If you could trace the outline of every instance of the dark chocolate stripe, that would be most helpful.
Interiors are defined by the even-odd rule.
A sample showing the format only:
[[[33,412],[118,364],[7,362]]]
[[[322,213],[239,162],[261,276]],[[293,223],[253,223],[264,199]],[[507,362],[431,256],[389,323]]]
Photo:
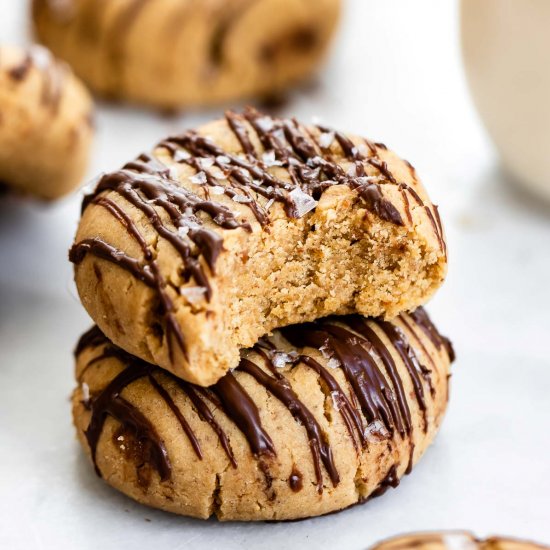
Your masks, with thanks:
[[[196,455],[202,461],[203,456],[199,441],[193,431],[189,424],[180,411],[174,402],[168,391],[158,382],[155,377],[151,374],[148,379],[151,384],[170,408],[176,417],[180,425],[190,441]]]
[[[362,446],[366,441],[362,420],[356,408],[352,405],[341,387],[333,376],[319,363],[312,358],[306,355],[301,355],[298,360],[316,372],[327,386],[335,400],[339,411],[356,448],[358,450],[355,433],[356,433]]]
[[[325,467],[334,486],[337,486],[340,480],[329,444],[314,416],[300,400],[291,387],[287,379],[281,375],[274,377],[270,376],[258,366],[249,360],[243,358],[239,366],[239,370],[250,375],[280,401],[285,405],[294,418],[303,424],[308,436],[314,463],[319,494],[323,492],[323,478],[321,468],[321,460]]]
[[[91,403],[92,413],[88,427],[85,431],[85,435],[88,442],[97,475],[102,476],[96,461],[97,446],[107,416],[112,416],[127,430],[131,432],[137,441],[145,441],[150,443],[152,448],[151,459],[162,481],[167,480],[171,474],[171,464],[164,443],[149,420],[135,407],[120,397],[120,393],[133,382],[148,375],[151,367],[143,362],[136,361],[131,368],[126,368],[117,375],[97,397]]]
[[[209,424],[218,437],[220,443],[232,465],[235,469],[237,467],[237,463],[230,445],[229,439],[205,402],[200,398],[195,388],[190,384],[180,379],[174,378],[174,379],[189,398],[201,419]],[[212,396],[208,394],[208,398],[212,399]]]
[[[225,411],[246,437],[253,453],[258,456],[265,455],[275,455],[275,449],[272,441],[269,435],[262,426],[259,410],[246,391],[231,373],[228,373],[211,388],[219,398],[224,407]]]
[[[410,411],[401,379],[398,372],[397,367],[389,349],[364,319],[358,316],[353,316],[348,319],[350,326],[370,343],[382,361],[385,367],[393,386],[393,391],[395,392],[400,412],[400,416],[403,420],[404,427],[399,431],[403,435],[403,429],[410,435],[412,428],[412,424]],[[380,326],[381,322],[376,322]]]
[[[404,434],[405,430],[394,393],[368,351],[360,344],[358,336],[342,327],[334,325],[327,327],[322,324],[316,325],[298,325],[281,329],[284,336],[296,347],[308,346],[320,349],[329,348],[340,363],[344,373],[360,404],[363,413],[368,423],[378,420],[382,422],[388,431],[392,434],[396,427],[399,433]]]
[[[415,323],[422,329],[437,349],[439,349],[443,346],[445,349],[451,362],[455,362],[456,356],[451,341],[447,338],[441,335],[431,321],[424,308],[417,308],[416,310],[408,314]]]
[[[82,262],[87,254],[90,253],[114,264],[129,272],[136,278],[143,282],[148,286],[154,286],[155,281],[150,269],[148,266],[143,266],[140,261],[127,255],[122,251],[110,245],[98,238],[85,239],[72,246],[69,254],[69,258],[72,263],[78,264]]]
[[[386,321],[379,320],[378,324],[392,343],[392,345],[397,351],[406,367],[412,382],[416,398],[423,415],[425,432],[428,428],[427,419],[427,408],[424,395],[424,389],[422,383],[421,373],[417,366],[419,364],[414,351],[405,340],[402,332],[394,325]]]

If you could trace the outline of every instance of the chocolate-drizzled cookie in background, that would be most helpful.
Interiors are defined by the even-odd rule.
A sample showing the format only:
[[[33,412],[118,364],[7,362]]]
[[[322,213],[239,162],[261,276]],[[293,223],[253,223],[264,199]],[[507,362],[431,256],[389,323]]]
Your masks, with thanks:
[[[432,204],[413,167],[379,143],[318,126],[306,126],[293,119],[277,119],[249,108],[242,114],[227,112],[226,118],[163,140],[154,150],[99,178],[95,191],[84,199],[82,217],[70,257],[75,266],[76,283],[83,305],[104,333],[118,346],[191,382],[206,386],[216,382],[228,369],[238,366],[240,348],[254,345],[260,337],[277,327],[315,320],[326,315],[355,313],[389,318],[425,303],[442,283],[447,269],[446,243],[437,207]]]
[[[549,546],[529,541],[503,536],[492,536],[484,539],[478,538],[466,531],[443,531],[436,532],[415,533],[397,536],[374,545],[368,550],[550,550]]]
[[[192,385],[118,348],[96,326],[82,337],[76,349],[76,375],[79,384],[73,395],[73,415],[79,438],[98,474],[112,486],[144,504],[180,514],[203,518],[214,515],[223,520],[289,520],[334,512],[382,494],[390,487],[396,487],[403,475],[408,474],[430,444],[442,421],[448,398],[448,377],[453,354],[449,341],[438,332],[422,308],[410,314],[401,314],[391,322],[352,315],[287,327],[261,339],[252,349],[242,351],[240,365],[208,388]]]
[[[57,60],[42,46],[32,46],[25,49],[0,45],[0,181],[5,189],[47,200],[56,199],[70,192],[81,182],[88,164],[93,134],[93,103],[87,90],[66,64]]]
[[[32,12],[36,37],[59,56],[67,61],[91,88],[104,97],[144,104],[169,110],[223,103],[250,98],[273,97],[290,87],[309,78],[316,70],[324,57],[336,27],[342,0],[211,0],[207,1],[179,0],[99,0],[34,0]]]

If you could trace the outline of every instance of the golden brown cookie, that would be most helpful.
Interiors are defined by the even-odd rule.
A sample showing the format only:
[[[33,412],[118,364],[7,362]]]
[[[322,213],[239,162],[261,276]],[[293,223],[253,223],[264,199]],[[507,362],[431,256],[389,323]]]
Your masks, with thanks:
[[[58,198],[75,188],[81,180],[87,167],[93,133],[92,123],[93,105],[87,90],[73,74],[66,64],[55,60],[47,49],[37,46],[24,49],[0,46],[0,180],[7,188],[48,200]]]
[[[69,62],[84,81],[103,96],[170,109],[192,106],[201,106],[247,98],[271,96],[311,76],[323,58],[335,29],[340,10],[341,0],[34,0],[33,13],[36,37],[59,56]]]
[[[462,531],[450,531],[446,532],[436,532],[418,533],[403,535],[384,541],[373,546],[370,550],[548,550],[550,547],[532,542],[505,537],[495,536],[485,539],[480,539],[468,532]]]
[[[366,316],[391,317],[425,303],[441,283],[446,272],[446,246],[437,208],[431,203],[413,168],[380,144],[319,127],[306,127],[294,120],[275,119],[249,109],[242,115],[227,113],[227,118],[162,141],[150,155],[145,153],[116,172],[101,176],[94,193],[85,199],[83,214],[70,258],[76,265],[76,281],[82,302],[102,331],[118,346],[195,384],[210,385],[238,363],[240,348],[252,346],[263,335],[277,327],[314,320],[332,314],[360,313]]]
[[[73,395],[73,413],[79,439],[95,465],[97,473],[111,485],[139,502],[168,511],[201,518],[215,515],[222,520],[284,520],[314,516],[340,510],[396,487],[425,451],[440,426],[448,398],[448,381],[452,350],[447,339],[440,335],[421,308],[409,315],[401,314],[392,322],[368,320],[357,315],[330,318],[312,323],[288,327],[260,340],[252,349],[243,351],[239,367],[208,388],[194,386],[127,353],[110,343],[96,326],[81,339],[76,352],[78,386]]]

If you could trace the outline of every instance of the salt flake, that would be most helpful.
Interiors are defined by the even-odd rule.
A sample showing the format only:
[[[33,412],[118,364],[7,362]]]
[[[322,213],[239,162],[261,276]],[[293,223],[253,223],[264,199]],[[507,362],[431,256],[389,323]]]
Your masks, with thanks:
[[[206,184],[207,182],[207,177],[205,172],[201,171],[196,174],[190,178],[190,181],[195,184],[202,185]]]
[[[185,150],[179,149],[175,151],[174,155],[174,159],[176,162],[180,162],[188,159],[191,157],[190,153]]]
[[[262,156],[262,160],[265,165],[269,167],[276,166],[282,166],[282,162],[281,162],[276,159],[275,152],[274,150],[270,150],[265,152],[264,152]]]
[[[317,206],[317,201],[297,187],[293,191],[289,193],[289,197],[292,199],[296,208],[298,217],[301,218],[307,213],[313,210]]]
[[[379,420],[374,420],[373,422],[369,423],[365,429],[365,435],[368,441],[373,443],[382,441],[387,439],[391,436],[389,432],[383,423]]]
[[[223,165],[227,165],[231,163],[231,159],[227,156],[223,155],[218,155],[216,158],[216,162],[219,164]]]
[[[252,201],[252,199],[243,195],[239,195],[237,194],[232,197],[232,199],[233,201],[239,203],[251,203]]]
[[[191,287],[184,287],[180,289],[181,295],[185,297],[190,304],[195,304],[203,300],[206,290],[204,287],[193,286]]]
[[[329,148],[333,142],[335,138],[335,136],[334,132],[324,132],[326,133],[322,133],[319,137],[319,144],[324,148]]]
[[[88,384],[84,382],[81,386],[83,397],[84,401],[87,402],[90,400],[90,392]]]
[[[199,161],[200,164],[203,170],[206,170],[212,167],[214,163],[214,159],[210,157],[208,158],[201,158]]]
[[[214,195],[223,195],[225,191],[225,188],[221,186],[213,186],[209,188],[210,193]]]
[[[267,116],[264,116],[257,119],[256,123],[260,129],[264,132],[268,132],[273,129],[274,125],[274,122],[272,118]]]

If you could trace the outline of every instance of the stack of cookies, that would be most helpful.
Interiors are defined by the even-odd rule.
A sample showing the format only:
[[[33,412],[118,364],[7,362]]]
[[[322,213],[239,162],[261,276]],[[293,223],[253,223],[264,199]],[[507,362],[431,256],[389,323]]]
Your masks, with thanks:
[[[176,513],[203,518],[214,515],[223,520],[287,520],[330,513],[381,494],[412,470],[439,428],[447,404],[449,369],[453,356],[449,341],[440,335],[422,307],[442,283],[447,267],[446,245],[438,210],[430,201],[412,166],[380,144],[318,125],[306,126],[293,119],[277,119],[249,108],[240,114],[228,112],[225,118],[165,140],[115,172],[100,176],[94,192],[84,198],[82,217],[70,255],[81,300],[97,325],[82,337],[76,349],[77,388],[72,399],[77,433],[99,476],[137,501]]]

